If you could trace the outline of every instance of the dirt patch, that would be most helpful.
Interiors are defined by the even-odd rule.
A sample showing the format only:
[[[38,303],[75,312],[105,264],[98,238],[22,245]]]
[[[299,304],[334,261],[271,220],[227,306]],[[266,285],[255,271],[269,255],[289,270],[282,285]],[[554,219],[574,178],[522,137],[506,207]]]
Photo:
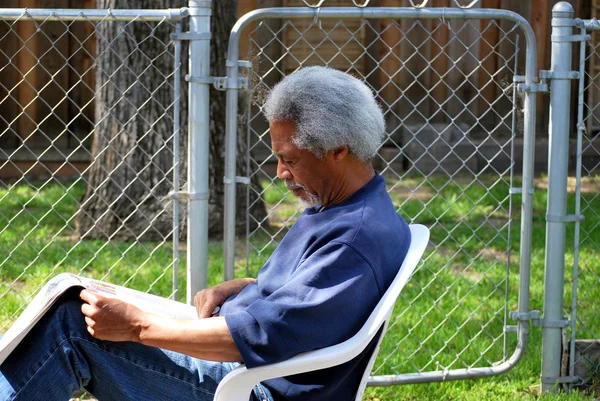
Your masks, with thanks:
[[[480,251],[480,255],[486,260],[491,261],[496,261],[501,263],[506,264],[508,260],[507,253],[506,251],[501,251],[501,250],[485,248]]]
[[[431,199],[435,194],[433,190],[429,186],[423,185],[416,187],[412,188],[408,186],[404,185],[397,185],[393,188],[389,188],[388,190],[393,197],[404,200],[408,199],[415,200],[420,200],[425,201]]]
[[[473,283],[477,283],[485,278],[485,272],[477,272],[468,267],[466,269],[464,264],[456,262],[452,262],[447,265],[456,275],[468,280]],[[479,251],[475,258],[482,258],[488,261],[496,262],[500,264],[506,264],[507,260],[508,260],[506,251],[484,248]],[[436,247],[436,253],[444,258],[449,259],[457,253],[457,251],[446,247]]]
[[[581,193],[595,193],[600,192],[600,183],[593,180],[589,177],[583,177],[581,180]],[[548,177],[534,178],[534,185],[539,188],[548,189]],[[576,177],[567,177],[567,189],[569,193],[574,193],[576,188]]]

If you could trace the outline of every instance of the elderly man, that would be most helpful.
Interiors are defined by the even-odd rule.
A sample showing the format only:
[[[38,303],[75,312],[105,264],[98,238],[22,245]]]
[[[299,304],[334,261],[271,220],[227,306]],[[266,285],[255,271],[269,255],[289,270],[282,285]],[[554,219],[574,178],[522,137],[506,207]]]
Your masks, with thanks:
[[[270,125],[272,149],[278,160],[277,175],[307,208],[290,230],[255,279],[240,279],[226,282],[197,294],[195,301],[200,319],[193,321],[178,321],[147,314],[131,305],[87,291],[64,297],[0,368],[0,400],[63,400],[82,387],[101,400],[211,400],[219,381],[241,362],[251,367],[282,361],[299,353],[332,345],[346,340],[359,330],[395,276],[406,254],[410,241],[408,225],[397,213],[386,191],[384,179],[375,172],[370,163],[384,136],[384,118],[371,92],[360,80],[335,70],[321,67],[302,68],[287,77],[273,89],[263,109]],[[366,351],[348,363],[322,371],[269,380],[255,387],[252,397],[256,400],[352,400],[356,393],[362,372],[373,349],[372,343]],[[221,306],[220,316],[210,316],[215,306]]]

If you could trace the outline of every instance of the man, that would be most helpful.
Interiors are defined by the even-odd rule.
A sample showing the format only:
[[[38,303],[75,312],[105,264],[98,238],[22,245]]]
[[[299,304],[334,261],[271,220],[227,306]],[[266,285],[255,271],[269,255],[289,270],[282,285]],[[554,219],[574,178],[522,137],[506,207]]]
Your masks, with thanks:
[[[308,67],[288,76],[273,89],[264,107],[270,127],[272,149],[278,160],[277,175],[307,207],[255,279],[237,279],[198,293],[194,300],[201,320],[179,321],[150,315],[128,304],[84,290],[79,294],[64,297],[0,368],[0,400],[64,400],[82,386],[101,400],[212,400],[218,382],[240,362],[253,367],[285,360],[299,353],[332,345],[348,339],[359,330],[395,276],[406,254],[410,241],[408,225],[396,212],[386,191],[384,179],[375,173],[369,161],[375,155],[384,135],[384,118],[371,92],[363,83],[348,75],[330,68]],[[256,400],[352,400],[356,392],[362,372],[373,349],[373,342],[365,352],[346,364],[323,371],[270,380],[255,387],[252,397]],[[221,307],[219,316],[210,317],[215,306]]]

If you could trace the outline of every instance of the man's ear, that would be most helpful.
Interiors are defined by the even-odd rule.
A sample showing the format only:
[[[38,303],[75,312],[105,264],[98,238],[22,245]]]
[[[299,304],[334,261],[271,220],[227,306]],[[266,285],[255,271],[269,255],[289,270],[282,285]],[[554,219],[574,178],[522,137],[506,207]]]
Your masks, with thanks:
[[[343,160],[349,153],[349,150],[347,146],[342,146],[338,148],[333,150],[333,157],[335,162],[339,162]]]

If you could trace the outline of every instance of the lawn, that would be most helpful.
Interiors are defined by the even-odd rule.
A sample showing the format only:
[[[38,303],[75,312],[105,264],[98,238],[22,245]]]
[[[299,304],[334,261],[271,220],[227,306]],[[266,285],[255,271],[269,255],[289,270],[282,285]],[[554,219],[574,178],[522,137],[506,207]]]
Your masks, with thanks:
[[[409,220],[429,226],[432,232],[431,246],[426,253],[423,266],[417,271],[396,307],[394,323],[384,341],[374,374],[391,374],[470,367],[484,367],[511,356],[515,345],[515,332],[504,333],[505,314],[516,309],[519,267],[520,195],[509,195],[509,183],[492,177],[480,177],[476,180],[457,177],[451,182],[441,177],[424,181],[408,178],[401,181],[388,176],[388,188],[401,213]],[[165,296],[172,296],[173,250],[171,243],[80,241],[75,237],[73,217],[85,188],[81,182],[53,182],[37,185],[16,185],[0,188],[0,332],[7,329],[34,293],[52,276],[61,272],[72,272],[106,280]],[[502,400],[525,399],[561,400],[591,400],[596,398],[575,393],[539,397],[538,390],[540,372],[541,328],[532,326],[526,356],[512,371],[499,377],[467,381],[372,388],[368,389],[365,398],[372,401],[427,400]],[[264,197],[271,212],[271,228],[250,233],[248,260],[241,242],[236,265],[236,276],[255,275],[285,230],[281,230],[285,222],[291,223],[297,216],[295,201],[279,184],[264,183]],[[597,215],[585,210],[600,210],[596,187],[582,195],[586,220],[582,223],[581,268],[580,282],[585,299],[596,301],[600,296],[596,275],[600,270],[597,254],[600,234],[596,227],[600,221]],[[534,223],[531,283],[531,308],[541,310],[543,301],[546,190],[540,177],[534,197]],[[209,286],[222,281],[222,244],[215,242],[209,245]],[[578,310],[578,320],[584,322],[587,329],[586,336],[593,336],[598,320],[595,307]],[[567,229],[567,281],[571,280],[573,224]],[[182,249],[179,264],[179,288],[185,288],[185,253]],[[569,207],[572,212],[575,196],[569,193]],[[565,303],[570,304],[570,288],[565,290]]]

